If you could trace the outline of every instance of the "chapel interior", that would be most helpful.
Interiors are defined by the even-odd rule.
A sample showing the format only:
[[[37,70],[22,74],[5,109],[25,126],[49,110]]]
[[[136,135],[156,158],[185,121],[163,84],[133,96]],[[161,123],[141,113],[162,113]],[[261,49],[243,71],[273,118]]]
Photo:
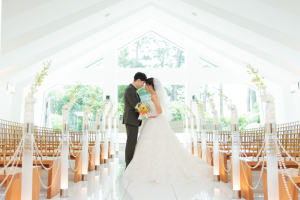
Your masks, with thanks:
[[[0,176],[0,199],[11,200],[77,199],[112,200],[226,200],[236,199],[257,200],[300,200],[300,4],[299,0],[117,0],[0,0]],[[125,91],[138,71],[161,80],[167,93],[173,118],[169,125],[186,150],[203,160],[213,169],[213,182],[160,184],[155,182],[143,183],[121,180],[125,169],[126,128],[123,123]],[[141,101],[146,104],[152,96],[143,87],[138,90]]]

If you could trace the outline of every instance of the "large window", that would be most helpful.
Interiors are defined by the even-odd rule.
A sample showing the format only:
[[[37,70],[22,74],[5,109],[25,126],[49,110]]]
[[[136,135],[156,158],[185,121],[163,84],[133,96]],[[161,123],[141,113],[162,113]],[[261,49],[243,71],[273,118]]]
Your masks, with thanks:
[[[93,109],[92,114],[92,121],[95,121],[95,117],[97,113],[97,111],[100,107],[100,103],[103,99],[103,91],[101,86],[97,85],[83,85],[75,96],[76,96],[76,101],[71,109],[69,118],[70,130],[82,130],[83,111],[87,105],[88,107],[92,97],[96,95],[96,104]],[[51,124],[50,127],[55,128],[61,129],[62,123],[62,107],[69,102],[70,91],[76,86],[72,85],[58,85],[46,92],[45,99],[49,102],[45,108],[50,111],[44,111],[44,113],[50,113],[50,119],[47,119],[48,121],[51,120]]]
[[[118,66],[122,68],[183,68],[185,61],[185,53],[180,47],[151,31],[146,34],[140,38],[132,42],[118,50]]]
[[[170,103],[170,109],[173,115],[173,121],[169,123],[171,127],[175,133],[182,133],[184,132],[183,127],[183,121],[182,117],[180,113],[180,109],[185,105],[185,85],[165,85],[165,88],[169,97]]]
[[[182,118],[180,114],[180,108],[184,107],[185,101],[185,85],[164,85],[170,100],[170,109],[173,115],[173,121],[169,122],[172,128],[175,133],[183,133],[183,125]],[[121,114],[123,115],[124,107],[124,93],[128,85],[119,85],[118,88],[118,92],[119,106],[121,109]],[[139,89],[139,93],[141,100],[144,104],[148,105],[148,101],[152,98],[151,97],[150,93],[146,92],[145,87],[141,87],[143,88]],[[125,127],[124,125],[120,124],[120,132],[126,132]],[[123,116],[121,116],[121,120],[122,118]]]
[[[214,85],[200,85],[200,97],[203,104],[204,109],[206,112],[206,118],[208,127],[212,127],[212,120],[213,120],[209,103],[207,103],[207,94],[211,95],[218,110],[220,125],[221,125],[220,130],[231,130],[231,111],[227,109],[225,103],[219,95],[216,89],[218,89],[225,95],[229,97],[236,106],[238,111],[239,119],[239,125],[241,129],[245,129],[246,127],[251,125],[255,125],[259,126],[260,120],[260,116],[261,102],[258,101],[258,92],[252,88],[245,84],[232,84]]]

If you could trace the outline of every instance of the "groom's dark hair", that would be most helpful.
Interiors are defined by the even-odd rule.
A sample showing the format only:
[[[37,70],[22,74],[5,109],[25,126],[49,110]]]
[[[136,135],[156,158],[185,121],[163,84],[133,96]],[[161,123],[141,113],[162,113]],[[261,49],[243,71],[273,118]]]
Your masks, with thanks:
[[[139,79],[142,81],[146,81],[147,80],[147,76],[143,73],[141,72],[137,72],[134,77],[134,81],[138,80]]]

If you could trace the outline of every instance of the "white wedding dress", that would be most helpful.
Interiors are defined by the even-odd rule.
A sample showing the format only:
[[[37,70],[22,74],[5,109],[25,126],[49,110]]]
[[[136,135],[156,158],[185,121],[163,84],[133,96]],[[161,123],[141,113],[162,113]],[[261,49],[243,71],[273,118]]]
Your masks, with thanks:
[[[145,122],[142,128],[135,151],[134,156],[132,160],[126,169],[123,175],[123,180],[129,180],[146,182],[169,183],[180,182],[178,183],[195,182],[205,182],[213,180],[213,167],[209,166],[206,162],[188,152],[188,150],[184,148],[172,130],[168,122],[162,114],[161,114],[154,118],[148,118]],[[148,104],[151,112],[153,112],[157,110],[154,103],[150,100]]]

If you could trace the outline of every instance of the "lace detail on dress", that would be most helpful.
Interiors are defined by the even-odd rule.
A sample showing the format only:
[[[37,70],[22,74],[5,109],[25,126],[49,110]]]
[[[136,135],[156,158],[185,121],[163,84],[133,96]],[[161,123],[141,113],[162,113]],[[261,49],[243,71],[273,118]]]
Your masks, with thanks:
[[[148,182],[153,181],[161,183],[176,182],[184,183],[187,182],[201,182],[212,181],[213,177],[213,168],[201,159],[189,153],[180,142],[172,130],[168,122],[163,115],[158,115],[159,117],[147,119],[141,131],[135,151],[134,157],[124,173],[123,178],[125,180],[144,181]],[[155,104],[151,101],[149,101],[149,105],[150,111],[156,110]]]

